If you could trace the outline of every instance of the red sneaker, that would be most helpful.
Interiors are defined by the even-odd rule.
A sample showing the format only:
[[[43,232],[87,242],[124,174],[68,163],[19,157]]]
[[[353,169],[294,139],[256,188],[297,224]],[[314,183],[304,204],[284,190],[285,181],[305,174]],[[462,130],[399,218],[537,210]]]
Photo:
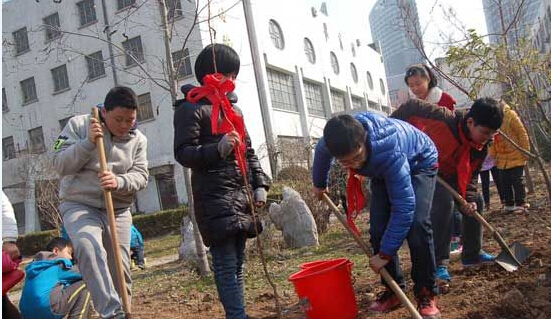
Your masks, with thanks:
[[[420,295],[415,299],[417,299],[418,307],[419,314],[425,319],[441,319],[441,314],[436,304],[436,296],[430,291],[426,288],[423,288]]]
[[[368,307],[371,312],[384,313],[389,312],[401,306],[401,303],[397,296],[391,291],[387,289],[387,290],[381,292],[377,295],[377,299]]]

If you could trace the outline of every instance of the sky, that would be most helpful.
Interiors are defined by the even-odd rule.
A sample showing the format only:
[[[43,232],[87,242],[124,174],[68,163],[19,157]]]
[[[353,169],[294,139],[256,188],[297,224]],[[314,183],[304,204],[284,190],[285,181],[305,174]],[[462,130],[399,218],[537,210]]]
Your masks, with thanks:
[[[445,52],[442,48],[439,32],[446,34],[452,34],[459,38],[460,34],[443,14],[443,10],[453,9],[460,22],[468,29],[473,28],[480,34],[485,35],[487,31],[483,9],[482,0],[416,0],[420,21],[421,29],[425,29],[424,41],[426,50],[432,60],[435,58],[443,56]],[[366,38],[371,42],[371,36],[368,19],[369,13],[376,0],[325,0],[328,5],[329,16],[334,14],[335,18],[353,28],[366,31]],[[311,2],[320,3],[320,0],[311,0]]]

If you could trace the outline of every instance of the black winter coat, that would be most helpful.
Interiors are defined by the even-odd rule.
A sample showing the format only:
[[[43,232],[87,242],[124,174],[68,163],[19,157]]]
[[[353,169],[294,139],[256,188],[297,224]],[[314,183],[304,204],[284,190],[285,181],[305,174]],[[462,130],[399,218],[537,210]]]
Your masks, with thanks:
[[[191,168],[195,215],[203,240],[207,246],[222,242],[232,235],[249,234],[254,233],[250,208],[242,175],[239,169],[233,152],[227,158],[222,159],[218,151],[218,143],[224,134],[212,135],[211,118],[212,106],[208,100],[204,99],[197,103],[191,103],[185,100],[177,101],[174,117],[174,152],[176,160],[185,167]],[[260,187],[269,188],[269,180],[263,171],[252,147],[250,139],[247,132],[247,149],[246,153],[248,178],[253,191]],[[235,110],[242,115],[240,110],[234,106]],[[181,89],[186,93],[190,88]]]

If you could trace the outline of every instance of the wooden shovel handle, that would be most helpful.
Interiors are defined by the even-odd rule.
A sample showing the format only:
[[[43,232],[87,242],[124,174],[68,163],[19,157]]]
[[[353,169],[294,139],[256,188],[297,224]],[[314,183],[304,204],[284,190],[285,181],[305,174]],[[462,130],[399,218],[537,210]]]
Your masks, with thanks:
[[[114,209],[112,198],[110,190],[103,190],[110,232],[111,243],[114,254],[116,271],[118,279],[120,296],[122,300],[124,311],[127,319],[131,319],[131,311],[130,302],[126,286],[124,273],[122,263],[121,253],[118,238],[116,227]],[[97,137],[96,142],[100,167],[100,173],[108,170],[104,145],[103,141],[103,137]],[[97,107],[92,107],[93,117],[100,122],[99,111]]]
[[[422,319],[415,306],[411,302],[396,282],[384,267],[380,271],[381,276],[384,278],[385,282],[389,285],[391,289],[399,299],[402,304],[410,313],[414,319]],[[372,257],[372,251],[369,246],[357,233],[352,230],[347,221],[345,216],[341,214],[338,208],[328,196],[328,195],[324,193],[323,196],[324,201],[329,205],[335,215],[348,232],[355,240],[360,247],[368,257]]]

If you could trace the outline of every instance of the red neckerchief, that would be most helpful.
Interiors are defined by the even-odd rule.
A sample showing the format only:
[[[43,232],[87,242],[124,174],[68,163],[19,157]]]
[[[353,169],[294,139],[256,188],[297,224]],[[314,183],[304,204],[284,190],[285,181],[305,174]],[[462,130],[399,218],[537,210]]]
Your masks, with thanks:
[[[348,173],[347,188],[347,202],[348,206],[347,217],[347,221],[352,229],[356,234],[360,235],[359,231],[354,223],[354,221],[361,211],[366,205],[366,201],[365,196],[361,188],[362,178],[356,176],[353,170],[349,169]]]
[[[246,171],[246,164],[245,160],[246,142],[245,127],[243,117],[236,113],[226,95],[227,93],[232,92],[235,88],[234,82],[230,79],[221,82],[223,75],[219,73],[209,74],[204,76],[202,86],[191,89],[186,96],[187,100],[192,103],[196,103],[200,100],[204,98],[208,99],[211,103],[212,107],[211,124],[213,135],[220,134],[225,134],[235,130],[239,135],[241,142],[234,146],[234,152],[241,172],[245,177]],[[221,121],[219,122],[220,115],[222,115]]]
[[[465,198],[467,185],[470,180],[472,175],[471,158],[471,149],[481,150],[483,146],[482,144],[476,143],[468,139],[463,129],[463,125],[462,122],[459,126],[459,134],[461,145],[459,150],[460,152],[457,164],[457,181],[458,189],[461,195]]]

